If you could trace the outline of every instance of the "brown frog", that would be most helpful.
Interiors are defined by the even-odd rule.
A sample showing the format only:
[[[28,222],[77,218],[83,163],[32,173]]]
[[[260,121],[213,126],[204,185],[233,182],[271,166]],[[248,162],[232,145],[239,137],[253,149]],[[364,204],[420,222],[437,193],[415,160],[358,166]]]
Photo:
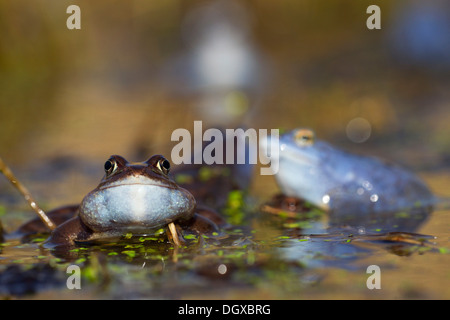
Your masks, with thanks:
[[[218,233],[220,225],[224,224],[224,220],[213,211],[203,208],[197,209],[194,197],[189,191],[179,186],[169,175],[170,167],[169,161],[160,155],[154,155],[144,162],[132,163],[120,156],[114,154],[104,164],[105,175],[98,186],[84,197],[81,204],[68,206],[56,209],[47,213],[48,218],[57,226],[51,233],[45,244],[46,247],[71,246],[77,244],[119,237],[127,233],[135,235],[143,235],[151,233],[158,229],[168,227],[168,236],[176,245],[180,245],[183,240],[183,233],[209,234]],[[37,218],[19,227],[18,233],[22,235],[46,231],[46,225]]]

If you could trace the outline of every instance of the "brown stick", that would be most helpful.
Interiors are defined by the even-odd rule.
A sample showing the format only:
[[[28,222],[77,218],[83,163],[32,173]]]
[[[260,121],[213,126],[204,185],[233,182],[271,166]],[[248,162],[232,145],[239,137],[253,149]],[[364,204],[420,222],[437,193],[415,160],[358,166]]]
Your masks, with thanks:
[[[178,234],[175,226],[173,222],[172,222],[168,224],[169,230],[172,236],[173,241],[176,246],[181,246],[181,243],[178,237]]]
[[[53,222],[37,204],[34,200],[30,193],[22,183],[20,183],[11,170],[0,157],[0,170],[5,176],[14,186],[24,197],[31,207],[38,215],[42,221],[50,230],[55,230],[56,226]]]

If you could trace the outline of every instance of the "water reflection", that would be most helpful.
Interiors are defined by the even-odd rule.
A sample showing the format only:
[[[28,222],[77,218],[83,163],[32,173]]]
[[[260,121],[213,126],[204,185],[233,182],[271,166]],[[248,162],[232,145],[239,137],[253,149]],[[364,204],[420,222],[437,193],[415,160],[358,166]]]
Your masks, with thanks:
[[[261,207],[262,213],[267,215],[268,225],[277,226],[283,235],[279,239],[278,251],[284,261],[300,261],[310,268],[323,267],[335,267],[349,269],[359,269],[357,261],[371,256],[380,251],[386,251],[398,255],[409,255],[417,251],[437,250],[433,246],[434,236],[417,233],[427,220],[432,212],[432,207],[423,207],[401,212],[386,212],[373,215],[348,215],[337,212],[326,213],[297,198],[278,195]]]

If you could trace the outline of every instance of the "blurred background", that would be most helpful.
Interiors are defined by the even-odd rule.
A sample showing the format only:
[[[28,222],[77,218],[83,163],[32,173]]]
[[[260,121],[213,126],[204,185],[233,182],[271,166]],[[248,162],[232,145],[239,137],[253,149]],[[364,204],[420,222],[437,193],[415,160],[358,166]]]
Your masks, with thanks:
[[[172,131],[177,128],[193,130],[193,120],[204,120],[204,126],[231,128],[238,126],[287,130],[300,126],[314,128],[318,137],[347,148],[386,157],[419,170],[442,170],[450,160],[450,3],[445,0],[428,2],[415,0],[371,1],[336,0],[319,2],[314,0],[283,0],[184,1],[178,0],[152,1],[83,1],[15,0],[0,2],[0,155],[12,166],[21,170],[19,176],[31,178],[29,174],[40,170],[41,177],[61,179],[72,165],[87,162],[96,164],[95,169],[83,172],[100,180],[103,162],[112,154],[120,154],[133,161],[143,161],[156,152],[170,156]],[[68,30],[66,9],[73,3],[81,8],[81,30]],[[381,10],[381,30],[368,30],[366,7],[377,4]],[[33,172],[32,167],[45,163],[49,165]]]
[[[204,129],[209,126],[224,128],[244,127],[288,130],[301,126],[314,129],[318,137],[345,149],[383,157],[404,165],[420,175],[437,195],[450,197],[450,8],[449,0],[325,0],[168,0],[160,1],[138,0],[0,0],[0,155],[29,189],[44,210],[61,205],[80,202],[84,195],[95,187],[103,176],[103,164],[110,155],[119,154],[131,161],[144,161],[152,154],[165,154],[170,160],[172,130],[183,128],[193,131],[193,120],[202,120]],[[404,258],[399,250],[397,260],[388,252],[368,257],[365,265],[380,264],[374,257],[384,260],[383,279],[388,283],[377,297],[437,298],[448,297],[448,254],[417,254]],[[330,272],[322,286],[316,286],[316,278],[290,271],[283,262],[275,269],[282,278],[271,278],[260,272],[254,273],[265,283],[249,293],[263,298],[280,296],[292,299],[289,289],[303,281],[300,289],[309,288],[299,297],[307,297],[310,292],[341,297],[375,297],[365,287],[366,273]],[[0,219],[7,232],[34,215],[24,200],[6,179],[0,177]],[[448,210],[435,213],[430,221],[420,232],[436,236],[441,252],[448,253]],[[260,201],[266,201],[279,190],[272,176],[259,176],[256,170],[251,189]],[[70,30],[66,27],[67,7],[74,4],[81,8],[81,30]],[[378,5],[381,10],[381,30],[369,30],[366,26],[369,5]],[[184,283],[185,278],[169,273],[163,279]],[[243,291],[241,297],[248,298],[249,292]],[[154,288],[168,287],[165,283]],[[272,230],[266,236],[272,238]]]

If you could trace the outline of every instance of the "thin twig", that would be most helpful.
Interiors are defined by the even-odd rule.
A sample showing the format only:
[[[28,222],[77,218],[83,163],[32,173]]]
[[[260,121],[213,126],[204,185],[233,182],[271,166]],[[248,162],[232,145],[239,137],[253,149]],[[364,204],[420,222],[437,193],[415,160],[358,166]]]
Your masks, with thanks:
[[[0,156],[0,170],[5,176],[14,186],[24,197],[31,207],[38,215],[42,221],[50,230],[55,230],[56,226],[53,222],[37,204],[34,200],[30,193],[22,183],[20,183],[11,170],[2,159]]]

